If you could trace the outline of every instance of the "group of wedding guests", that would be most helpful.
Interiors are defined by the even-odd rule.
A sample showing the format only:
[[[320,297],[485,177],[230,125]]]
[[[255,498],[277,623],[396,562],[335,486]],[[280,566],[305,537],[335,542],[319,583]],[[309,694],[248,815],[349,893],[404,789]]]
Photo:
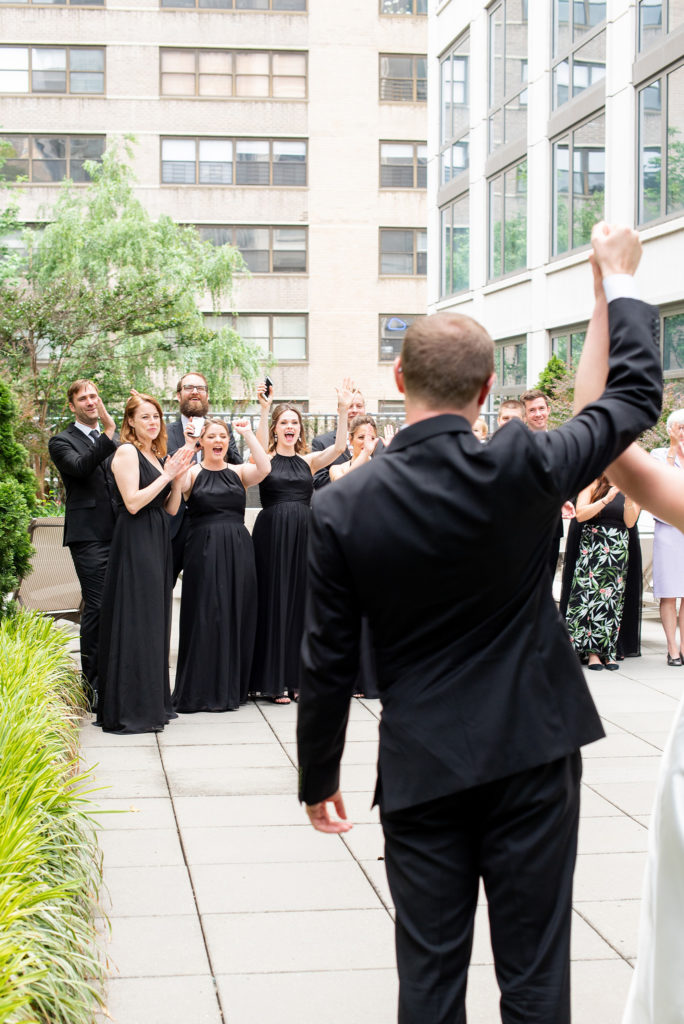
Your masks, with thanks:
[[[67,521],[69,517],[69,492],[78,477],[104,470],[116,510],[101,587],[96,663],[91,674],[96,698],[96,724],[112,733],[159,731],[179,713],[234,711],[253,693],[280,705],[297,699],[300,648],[306,591],[306,559],[310,505],[314,486],[336,481],[368,462],[383,445],[358,389],[348,377],[337,389],[337,425],[335,432],[317,438],[309,451],[300,410],[290,404],[273,405],[271,382],[256,387],[261,416],[255,433],[247,419],[232,420],[231,428],[242,437],[250,457],[242,461],[227,423],[208,414],[207,385],[201,374],[187,374],[177,385],[182,418],[170,427],[176,449],[171,452],[162,410],[157,398],[133,391],[127,403],[118,437],[92,382],[78,382],[91,397],[91,419],[103,426],[103,435],[85,423],[79,425],[79,388],[69,400],[77,422],[50,446],[67,488]],[[176,573],[183,568],[176,682],[171,691],[169,673],[171,599]],[[369,634],[362,653],[355,695],[378,697]],[[259,484],[261,507],[251,537],[244,524],[247,488]],[[61,440],[93,449],[75,455]],[[71,544],[75,565],[84,545]],[[383,442],[388,445],[394,432],[387,428]]]

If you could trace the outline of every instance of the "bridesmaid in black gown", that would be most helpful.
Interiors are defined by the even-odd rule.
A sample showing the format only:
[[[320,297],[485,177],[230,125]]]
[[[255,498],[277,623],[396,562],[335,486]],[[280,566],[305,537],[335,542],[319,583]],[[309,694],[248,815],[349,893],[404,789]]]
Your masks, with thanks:
[[[184,713],[234,711],[247,699],[256,630],[257,584],[252,540],[244,524],[246,488],[261,482],[271,471],[271,462],[245,419],[231,425],[247,441],[255,464],[227,465],[224,460],[229,444],[228,428],[221,419],[207,419],[201,436],[202,464],[191,467],[182,486],[190,524],[185,550],[179,633],[179,649],[173,703],[175,710]]]
[[[171,555],[168,523],[180,504],[181,484],[193,454],[184,448],[163,462],[166,451],[166,432],[159,403],[153,398],[135,393],[126,406],[120,437],[122,442],[111,463],[119,504],[104,587],[101,616],[101,636],[98,662],[100,683],[96,723],[108,732],[129,733],[160,731],[175,715],[171,706],[168,664],[171,617]]]
[[[329,465],[345,450],[347,443],[347,414],[355,387],[349,379],[345,379],[337,390],[338,406],[338,422],[335,443],[322,451],[308,452],[304,437],[303,424],[299,410],[289,404],[280,404],[273,409],[267,445],[272,471],[260,486],[262,509],[257,518],[253,532],[258,584],[258,611],[257,640],[250,689],[277,704],[287,704],[298,695],[299,653],[302,636],[306,586],[306,560],[311,497],[313,490],[313,474]],[[263,384],[258,386],[259,400],[262,409],[269,409],[271,401]],[[258,432],[260,441],[266,446],[265,417],[262,416]]]

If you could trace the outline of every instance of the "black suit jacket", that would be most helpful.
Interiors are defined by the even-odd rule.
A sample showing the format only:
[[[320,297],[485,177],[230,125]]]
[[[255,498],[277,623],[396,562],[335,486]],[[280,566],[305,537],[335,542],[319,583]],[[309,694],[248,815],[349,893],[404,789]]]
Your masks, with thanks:
[[[86,542],[106,543],[111,540],[115,517],[115,510],[108,482],[108,464],[118,445],[103,433],[94,442],[72,423],[63,431],[49,440],[48,445],[50,455],[62,478],[66,494],[64,536],[63,543],[67,546],[73,543]]]
[[[326,448],[334,444],[336,436],[336,429],[317,436],[312,440],[311,447],[313,451],[322,451]],[[326,485],[330,482],[329,471],[331,466],[327,466],[315,473],[313,483],[314,489],[317,490]],[[351,455],[348,448],[336,458],[330,465],[335,465],[342,464],[351,460]],[[380,438],[374,454],[380,454],[384,447],[383,441]]]
[[[596,477],[638,434],[657,419],[662,395],[657,310],[636,300],[622,299],[610,303],[611,355],[608,385],[601,398],[559,429],[535,434],[515,419],[482,446],[463,417],[445,414],[409,425],[398,434],[384,456],[314,497],[309,545],[309,588],[303,645],[298,728],[301,798],[311,804],[330,796],[339,786],[339,766],[358,658],[360,619],[369,617],[382,702],[377,796],[385,812],[411,806],[550,762],[603,735],[601,724],[548,584],[547,546],[562,503]]]

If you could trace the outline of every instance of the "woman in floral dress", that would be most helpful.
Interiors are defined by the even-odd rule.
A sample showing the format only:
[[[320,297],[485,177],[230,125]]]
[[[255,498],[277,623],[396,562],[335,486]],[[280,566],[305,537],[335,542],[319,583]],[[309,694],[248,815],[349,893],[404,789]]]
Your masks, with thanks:
[[[576,506],[577,521],[583,524],[575,573],[569,597],[566,620],[572,642],[581,658],[587,658],[589,670],[597,671],[602,669],[615,670],[619,667],[616,660],[616,649],[623,606],[628,562],[628,529],[636,523],[640,508],[623,494],[602,475],[579,494]]]

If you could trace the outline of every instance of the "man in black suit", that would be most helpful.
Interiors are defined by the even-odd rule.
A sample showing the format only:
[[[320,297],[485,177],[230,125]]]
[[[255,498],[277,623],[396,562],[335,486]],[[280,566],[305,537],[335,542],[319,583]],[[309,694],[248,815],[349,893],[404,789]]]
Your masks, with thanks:
[[[80,379],[71,384],[67,394],[69,406],[75,417],[74,423],[48,441],[49,453],[63,480],[66,496],[64,533],[63,544],[69,548],[80,583],[84,607],[80,625],[81,666],[86,683],[86,694],[95,705],[97,690],[97,653],[101,599],[114,522],[114,507],[107,480],[107,462],[116,450],[115,423],[105,408],[93,381]]]
[[[347,414],[347,423],[348,429],[356,416],[365,415],[365,399],[362,393],[358,390],[353,393],[352,402]],[[314,437],[311,444],[312,451],[321,451],[335,443],[336,430],[332,430]],[[313,487],[317,490],[327,485],[330,481],[329,473],[330,465],[317,472],[314,476]],[[351,453],[348,447],[331,465],[342,464],[351,460]],[[377,441],[376,454],[384,447],[382,440]]]
[[[187,442],[185,433],[193,419],[206,417],[209,411],[209,392],[207,380],[201,373],[188,372],[179,379],[176,390],[176,398],[179,403],[180,417],[168,426],[167,435],[167,451],[170,456]],[[180,506],[170,525],[172,549],[174,582],[183,568],[183,559],[188,527],[188,521],[184,514],[185,510],[185,503],[182,499]],[[231,430],[229,429],[229,446],[226,461],[238,465],[243,461]]]
[[[380,460],[350,475],[344,486],[315,496],[310,529],[309,588],[303,645],[298,726],[300,794],[314,827],[328,833],[348,830],[338,772],[358,656],[361,618],[369,618],[383,706],[376,791],[386,842],[386,870],[395,907],[400,1024],[462,1024],[479,878],[485,882],[503,1022],[511,1024],[566,1024],[569,1020],[569,940],[581,770],[580,747],[603,736],[601,724],[548,586],[547,549],[538,539],[551,533],[561,503],[591,480],[658,416],[662,393],[657,310],[630,297],[641,247],[633,231],[598,225],[594,244],[610,303],[611,370],[604,394],[558,430],[533,433],[515,419],[483,446],[470,431],[493,382],[493,343],[484,328],[466,316],[440,314],[416,321],[408,331],[394,371],[397,386],[406,397],[407,423]],[[577,396],[588,375],[579,366]],[[594,344],[590,331],[584,348],[589,358]]]

